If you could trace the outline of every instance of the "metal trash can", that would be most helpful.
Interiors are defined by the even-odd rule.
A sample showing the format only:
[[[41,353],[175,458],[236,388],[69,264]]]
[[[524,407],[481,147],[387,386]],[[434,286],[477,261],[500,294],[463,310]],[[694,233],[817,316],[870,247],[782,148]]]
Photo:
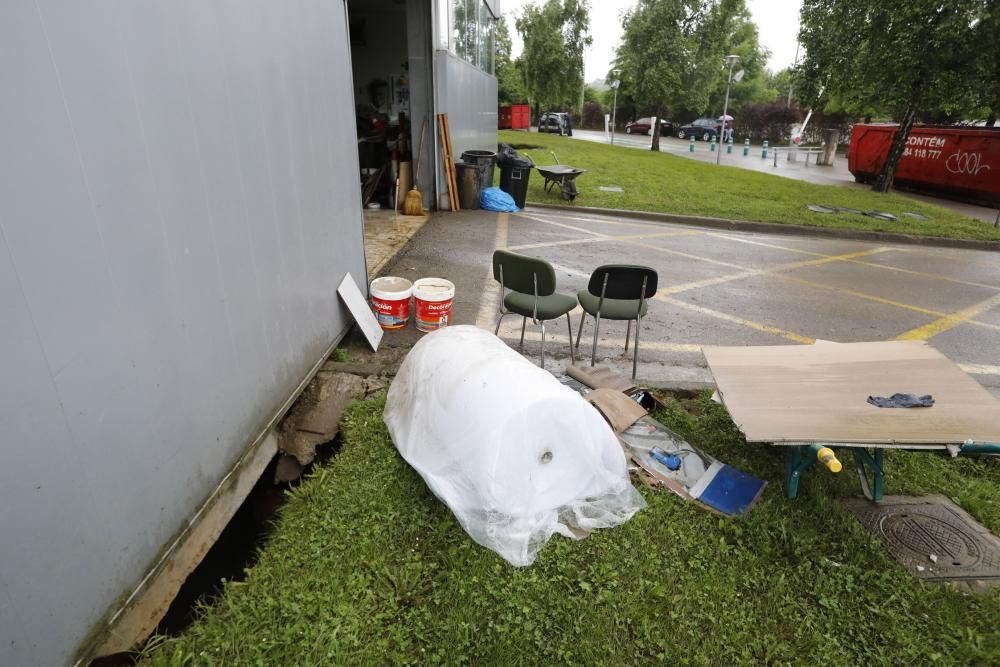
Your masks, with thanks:
[[[480,170],[477,165],[464,163],[459,162],[455,164],[457,175],[457,182],[459,198],[459,204],[461,209],[468,210],[481,208],[480,201],[481,190],[480,183]]]
[[[822,151],[817,158],[816,164],[820,166],[833,166],[836,154],[836,150],[839,142],[840,131],[836,129],[824,129],[822,133],[823,141]]]
[[[476,165],[480,171],[480,189],[485,189],[493,186],[495,167],[497,160],[497,155],[495,152],[483,150],[466,150],[461,155],[462,161],[467,164]]]

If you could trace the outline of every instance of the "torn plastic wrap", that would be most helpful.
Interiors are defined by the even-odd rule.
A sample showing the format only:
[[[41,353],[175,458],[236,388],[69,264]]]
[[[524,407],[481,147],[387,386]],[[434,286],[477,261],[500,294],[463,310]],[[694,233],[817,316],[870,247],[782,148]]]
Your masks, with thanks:
[[[486,331],[468,325],[443,329],[423,338],[407,356],[389,390],[384,417],[397,450],[449,508],[472,538],[517,566],[529,565],[553,533],[580,540],[592,529],[610,527],[623,523],[646,504],[630,482],[624,455],[611,428],[583,398]]]

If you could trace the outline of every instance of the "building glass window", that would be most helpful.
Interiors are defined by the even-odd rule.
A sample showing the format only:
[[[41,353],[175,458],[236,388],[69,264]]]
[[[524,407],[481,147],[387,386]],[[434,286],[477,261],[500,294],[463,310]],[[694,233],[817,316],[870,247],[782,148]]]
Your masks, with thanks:
[[[446,0],[447,6],[448,41],[447,48],[457,56],[488,73],[494,73],[495,27],[496,20],[483,0]]]

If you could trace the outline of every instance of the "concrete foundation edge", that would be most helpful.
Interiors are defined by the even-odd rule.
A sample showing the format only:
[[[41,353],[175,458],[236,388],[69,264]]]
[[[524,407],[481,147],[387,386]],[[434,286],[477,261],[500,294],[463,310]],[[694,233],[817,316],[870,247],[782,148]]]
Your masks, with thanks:
[[[528,202],[526,209],[546,209],[572,213],[608,216],[625,216],[644,220],[736,231],[758,232],[774,234],[831,238],[937,247],[969,249],[1000,252],[1000,242],[996,241],[934,237],[885,232],[828,228],[803,225],[736,220],[711,217],[692,216],[622,209],[613,209]]]

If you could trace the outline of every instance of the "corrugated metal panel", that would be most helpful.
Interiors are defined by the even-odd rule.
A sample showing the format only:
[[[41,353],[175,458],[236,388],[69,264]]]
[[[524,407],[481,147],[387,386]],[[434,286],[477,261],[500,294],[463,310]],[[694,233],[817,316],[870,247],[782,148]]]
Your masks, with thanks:
[[[471,149],[496,151],[497,145],[498,112],[497,107],[497,81],[495,77],[464,61],[447,51],[437,50],[435,54],[435,72],[437,84],[437,113],[448,112],[454,159],[460,161],[462,152]],[[439,189],[439,207],[447,209],[448,205],[447,190],[445,185]],[[439,154],[437,161],[439,183],[446,183]]]
[[[0,469],[0,534],[5,535],[0,571],[0,664],[64,663],[90,627],[119,595],[130,588],[264,423],[349,323],[334,291],[345,271],[365,279],[347,31],[343,3],[320,0],[278,4],[269,0],[131,3],[10,0],[0,4],[0,233],[0,431],[10,462]]]

